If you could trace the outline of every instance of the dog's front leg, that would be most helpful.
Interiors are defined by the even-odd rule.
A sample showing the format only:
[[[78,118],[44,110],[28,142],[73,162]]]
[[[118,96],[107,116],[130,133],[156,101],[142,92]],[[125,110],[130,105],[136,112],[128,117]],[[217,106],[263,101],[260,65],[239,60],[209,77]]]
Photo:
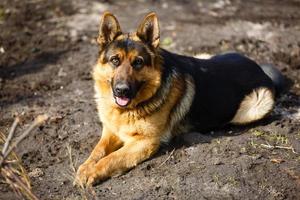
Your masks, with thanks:
[[[81,180],[83,184],[90,185],[94,184],[98,181],[104,180],[114,175],[121,174],[126,171],[132,168],[143,161],[147,159],[151,156],[158,150],[160,142],[158,138],[141,138],[138,136],[137,138],[133,138],[130,142],[124,144],[124,146],[118,150],[110,154],[98,161],[94,168],[90,169],[87,173],[85,180]]]
[[[93,150],[88,159],[81,165],[80,166],[77,172],[76,179],[77,183],[82,184],[81,180],[85,180],[88,173],[90,171],[94,168],[95,168],[96,163],[102,158],[114,151],[120,148],[123,144],[121,140],[104,127],[103,128],[102,135],[100,140],[96,146]]]

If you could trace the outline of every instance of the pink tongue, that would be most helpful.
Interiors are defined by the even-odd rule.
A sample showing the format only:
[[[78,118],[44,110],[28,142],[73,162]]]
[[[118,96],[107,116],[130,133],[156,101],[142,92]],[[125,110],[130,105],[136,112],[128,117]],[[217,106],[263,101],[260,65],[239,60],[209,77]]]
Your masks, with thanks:
[[[123,106],[125,106],[129,103],[130,99],[125,97],[116,97],[116,101],[118,105]]]

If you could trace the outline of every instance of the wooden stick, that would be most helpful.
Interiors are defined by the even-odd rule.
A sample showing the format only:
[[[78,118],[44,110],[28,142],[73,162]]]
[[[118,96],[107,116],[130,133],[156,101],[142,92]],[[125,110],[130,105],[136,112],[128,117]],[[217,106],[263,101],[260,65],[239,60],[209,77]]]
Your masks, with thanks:
[[[8,150],[4,152],[2,159],[0,161],[0,165],[1,167],[4,161],[10,153],[14,150],[16,146],[30,134],[34,128],[35,128],[44,122],[48,119],[48,116],[46,115],[39,115],[30,126],[20,137],[18,137],[16,141],[12,144]]]
[[[2,150],[2,155],[4,155],[7,150],[8,147],[13,136],[15,132],[15,130],[20,120],[19,117],[16,117],[12,125],[8,136],[4,144],[4,146]]]
[[[261,146],[269,149],[281,149],[292,150],[293,153],[298,154],[294,149],[292,146],[287,147],[285,146],[279,146],[275,145],[275,146],[268,144],[261,144]]]

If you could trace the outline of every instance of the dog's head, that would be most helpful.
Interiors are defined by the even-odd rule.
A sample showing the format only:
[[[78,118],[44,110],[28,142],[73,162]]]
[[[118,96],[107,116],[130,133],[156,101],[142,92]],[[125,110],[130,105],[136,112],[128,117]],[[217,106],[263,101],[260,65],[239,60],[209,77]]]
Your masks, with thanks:
[[[133,108],[140,103],[149,99],[155,94],[161,83],[161,73],[160,58],[158,53],[159,39],[159,27],[157,17],[155,13],[150,13],[143,19],[136,32],[128,34],[122,33],[120,26],[115,16],[108,12],[105,12],[102,17],[100,24],[99,34],[97,41],[100,47],[100,54],[97,64],[94,69],[94,78],[96,82],[96,90],[97,86],[102,95],[113,101],[113,104],[121,108]]]

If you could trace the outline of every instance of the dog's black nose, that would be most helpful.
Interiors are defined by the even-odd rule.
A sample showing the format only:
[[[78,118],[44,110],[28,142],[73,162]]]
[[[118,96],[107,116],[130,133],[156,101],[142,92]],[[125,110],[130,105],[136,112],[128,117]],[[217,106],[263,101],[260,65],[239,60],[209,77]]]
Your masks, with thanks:
[[[130,93],[130,86],[128,84],[124,83],[118,83],[117,85],[116,83],[115,90],[115,95],[118,96],[124,97],[128,97]]]

